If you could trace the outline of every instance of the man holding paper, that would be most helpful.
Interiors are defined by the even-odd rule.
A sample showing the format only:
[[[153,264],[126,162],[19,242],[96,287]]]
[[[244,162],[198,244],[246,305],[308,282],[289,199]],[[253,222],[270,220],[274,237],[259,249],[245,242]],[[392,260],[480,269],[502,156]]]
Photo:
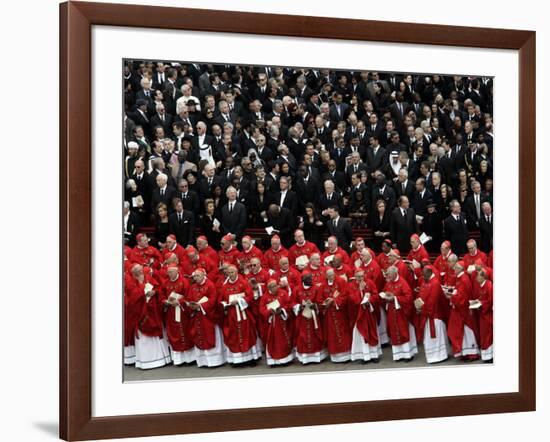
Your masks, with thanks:
[[[447,347],[447,331],[443,320],[444,316],[442,309],[443,292],[440,283],[431,266],[425,266],[422,270],[423,284],[420,285],[419,294],[414,303],[419,319],[419,333],[423,338],[424,351],[427,363],[435,363],[443,361],[448,358]]]
[[[473,239],[469,239],[467,245],[468,253],[464,255],[463,259],[465,266],[465,271],[471,275],[475,271],[475,267],[476,261],[481,260],[483,265],[487,265],[487,258],[486,254],[478,249],[476,241]]]
[[[413,357],[418,353],[415,330],[411,322],[414,310],[412,290],[404,278],[400,276],[398,269],[392,265],[386,272],[386,283],[384,287],[384,291],[379,294],[380,298],[384,301],[387,315],[387,320],[388,334],[392,345],[393,361],[404,360],[406,363],[412,361]]]
[[[239,275],[235,265],[229,265],[227,268],[227,278],[219,289],[218,299],[224,310],[223,323],[223,328],[224,344],[228,362],[232,364],[255,364],[256,360],[261,358],[261,350],[259,346],[255,320],[254,316],[248,308],[253,299],[253,292],[248,282],[244,277]]]
[[[264,321],[258,320],[260,316],[259,308],[261,299],[267,288],[267,283],[270,278],[269,272],[266,269],[262,268],[262,264],[260,258],[252,258],[249,265],[250,271],[244,275],[250,285],[253,292],[253,300],[251,303],[250,308],[256,320],[257,331],[262,341],[265,342],[266,336],[266,329]]]
[[[351,322],[352,334],[351,361],[357,360],[378,362],[382,352],[378,331],[378,319],[380,311],[380,299],[378,296],[378,290],[374,282],[366,277],[363,268],[356,268],[354,278],[349,284],[349,305],[348,309]]]
[[[337,277],[334,269],[328,268],[325,273],[326,278],[319,288],[319,299],[322,304],[321,308],[323,329],[328,350],[332,362],[348,362],[351,358],[351,332],[347,308],[347,282],[341,278]]]
[[[193,282],[190,286],[186,304],[187,309],[191,311],[189,319],[190,336],[194,344],[196,361],[198,366],[216,367],[225,364],[225,354],[223,346],[223,333],[218,323],[218,305],[217,301],[216,288],[213,282],[208,279],[205,269],[199,267],[192,274]]]
[[[288,250],[281,245],[281,240],[278,234],[271,237],[271,247],[264,254],[264,260],[266,265],[269,270],[275,271],[279,269],[279,260],[283,257],[288,257]]]
[[[326,358],[328,354],[324,346],[323,334],[319,315],[320,309],[320,301],[318,288],[314,285],[312,273],[305,269],[301,279],[301,283],[295,290],[293,299],[294,303],[293,310],[296,317],[295,322],[295,345],[296,357],[302,364],[313,363],[319,363]]]
[[[304,232],[298,228],[294,233],[295,244],[290,247],[288,255],[291,265],[295,265],[295,262],[297,258],[303,255],[307,256],[308,258],[314,253],[319,253],[317,246],[313,243],[305,240]]]
[[[171,359],[169,349],[163,335],[162,302],[158,294],[158,285],[150,273],[145,273],[143,267],[139,264],[134,264],[131,269],[131,275],[125,279],[125,325],[136,327],[131,331],[135,337],[135,368],[147,369],[158,368],[170,363]],[[125,347],[125,360],[128,355]]]
[[[167,270],[167,277],[162,286],[161,291],[161,297],[164,304],[164,319],[166,328],[166,332],[170,346],[172,360],[175,365],[190,364],[196,361],[195,350],[193,341],[191,337],[190,322],[191,309],[187,307],[186,302],[188,298],[189,282],[175,265],[170,265]]]
[[[270,279],[267,284],[267,292],[261,297],[259,310],[261,317],[257,320],[262,320],[266,325],[266,339],[265,343],[266,357],[267,364],[271,366],[288,364],[294,357],[294,353],[293,349],[294,345],[293,332],[289,314],[292,307],[292,298],[285,291],[280,289],[275,279]]]
[[[136,236],[137,245],[132,249],[130,256],[130,260],[134,263],[154,268],[158,268],[160,266],[161,256],[159,250],[149,244],[149,239],[145,233],[141,233]]]

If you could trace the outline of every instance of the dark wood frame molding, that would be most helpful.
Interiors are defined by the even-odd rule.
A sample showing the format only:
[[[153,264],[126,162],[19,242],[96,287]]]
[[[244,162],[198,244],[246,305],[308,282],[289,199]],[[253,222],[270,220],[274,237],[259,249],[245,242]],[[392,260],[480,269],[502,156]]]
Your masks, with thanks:
[[[344,19],[99,3],[68,2],[60,5],[60,437],[67,440],[99,439],[330,424],[526,411],[534,411],[536,406],[535,329],[535,246],[536,242],[535,219],[535,32],[510,30]],[[519,294],[519,392],[511,393],[299,406],[105,417],[92,417],[91,258],[92,233],[91,226],[91,25],[103,25],[289,36],[506,49],[519,51],[519,177],[520,187],[519,210]],[[267,412],[272,417],[268,420],[264,419]]]

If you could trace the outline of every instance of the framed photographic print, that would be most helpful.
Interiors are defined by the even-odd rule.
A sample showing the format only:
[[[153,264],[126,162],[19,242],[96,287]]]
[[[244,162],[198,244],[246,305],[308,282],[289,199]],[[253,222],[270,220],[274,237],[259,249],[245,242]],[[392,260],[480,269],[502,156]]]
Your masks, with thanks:
[[[535,410],[535,32],[161,7],[68,2],[60,5],[61,267],[60,437],[75,440],[237,430]],[[520,186],[506,185],[516,177]]]

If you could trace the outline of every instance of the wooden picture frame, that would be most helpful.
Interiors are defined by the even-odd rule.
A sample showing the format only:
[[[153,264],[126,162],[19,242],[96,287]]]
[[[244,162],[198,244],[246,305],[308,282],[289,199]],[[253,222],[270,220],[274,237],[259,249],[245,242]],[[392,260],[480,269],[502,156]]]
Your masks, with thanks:
[[[536,234],[535,226],[535,32],[511,30],[281,15],[97,3],[68,2],[60,5],[60,324],[60,437],[66,440],[114,438],[330,424],[525,411],[535,411],[535,255]],[[156,28],[386,42],[519,50],[519,179],[520,187],[519,210],[519,333],[519,392],[509,393],[378,401],[160,414],[102,417],[92,417],[92,329],[91,314],[92,296],[91,249],[92,245],[91,86],[91,25]]]

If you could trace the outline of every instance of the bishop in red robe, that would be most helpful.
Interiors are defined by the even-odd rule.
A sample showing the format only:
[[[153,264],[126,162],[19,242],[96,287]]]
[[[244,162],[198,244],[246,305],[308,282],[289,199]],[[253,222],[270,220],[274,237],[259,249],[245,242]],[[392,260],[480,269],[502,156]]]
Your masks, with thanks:
[[[481,353],[481,357],[484,362],[492,362],[493,358],[493,288],[492,283],[488,278],[486,272],[483,270],[479,270],[477,277],[477,286],[475,289],[475,297],[477,298],[472,301],[472,307],[479,308],[480,341]]]
[[[319,295],[319,289],[313,282],[313,275],[306,270],[302,273],[301,283],[294,291],[293,299],[294,303],[293,311],[295,316],[295,325],[294,329],[296,358],[303,364],[312,363],[319,363],[326,358],[328,354],[324,346],[324,341],[321,320],[319,315],[321,301]]]
[[[347,309],[347,282],[341,278],[337,277],[334,269],[330,268],[326,271],[326,279],[319,287],[319,299],[322,304],[321,312],[324,335],[328,351],[332,362],[345,362],[351,360],[351,332],[349,319]]]
[[[292,306],[292,298],[288,295],[286,291],[280,289],[277,283],[274,279],[270,279],[267,284],[267,290],[262,297],[260,303],[260,311],[261,319],[266,325],[266,338],[265,342],[266,360],[268,365],[284,365],[289,363],[294,357],[294,343],[293,332],[290,317]]]
[[[413,304],[413,293],[408,283],[399,273],[398,269],[394,266],[390,266],[386,272],[386,283],[383,291],[379,295],[381,299],[385,301],[388,334],[392,345],[392,352],[394,361],[402,360],[411,361],[418,352],[415,331],[411,322],[413,318],[414,309]]]
[[[261,350],[258,345],[258,337],[256,327],[255,319],[252,313],[248,308],[253,299],[253,292],[248,282],[243,276],[239,275],[235,265],[228,265],[227,272],[228,277],[219,289],[218,299],[224,309],[223,328],[224,343],[228,362],[232,364],[254,363],[256,360],[261,358]]]
[[[294,266],[297,258],[304,255],[309,258],[313,253],[319,253],[317,246],[313,243],[305,240],[304,232],[298,228],[294,234],[295,244],[290,247],[288,254],[289,260],[291,265]]]

